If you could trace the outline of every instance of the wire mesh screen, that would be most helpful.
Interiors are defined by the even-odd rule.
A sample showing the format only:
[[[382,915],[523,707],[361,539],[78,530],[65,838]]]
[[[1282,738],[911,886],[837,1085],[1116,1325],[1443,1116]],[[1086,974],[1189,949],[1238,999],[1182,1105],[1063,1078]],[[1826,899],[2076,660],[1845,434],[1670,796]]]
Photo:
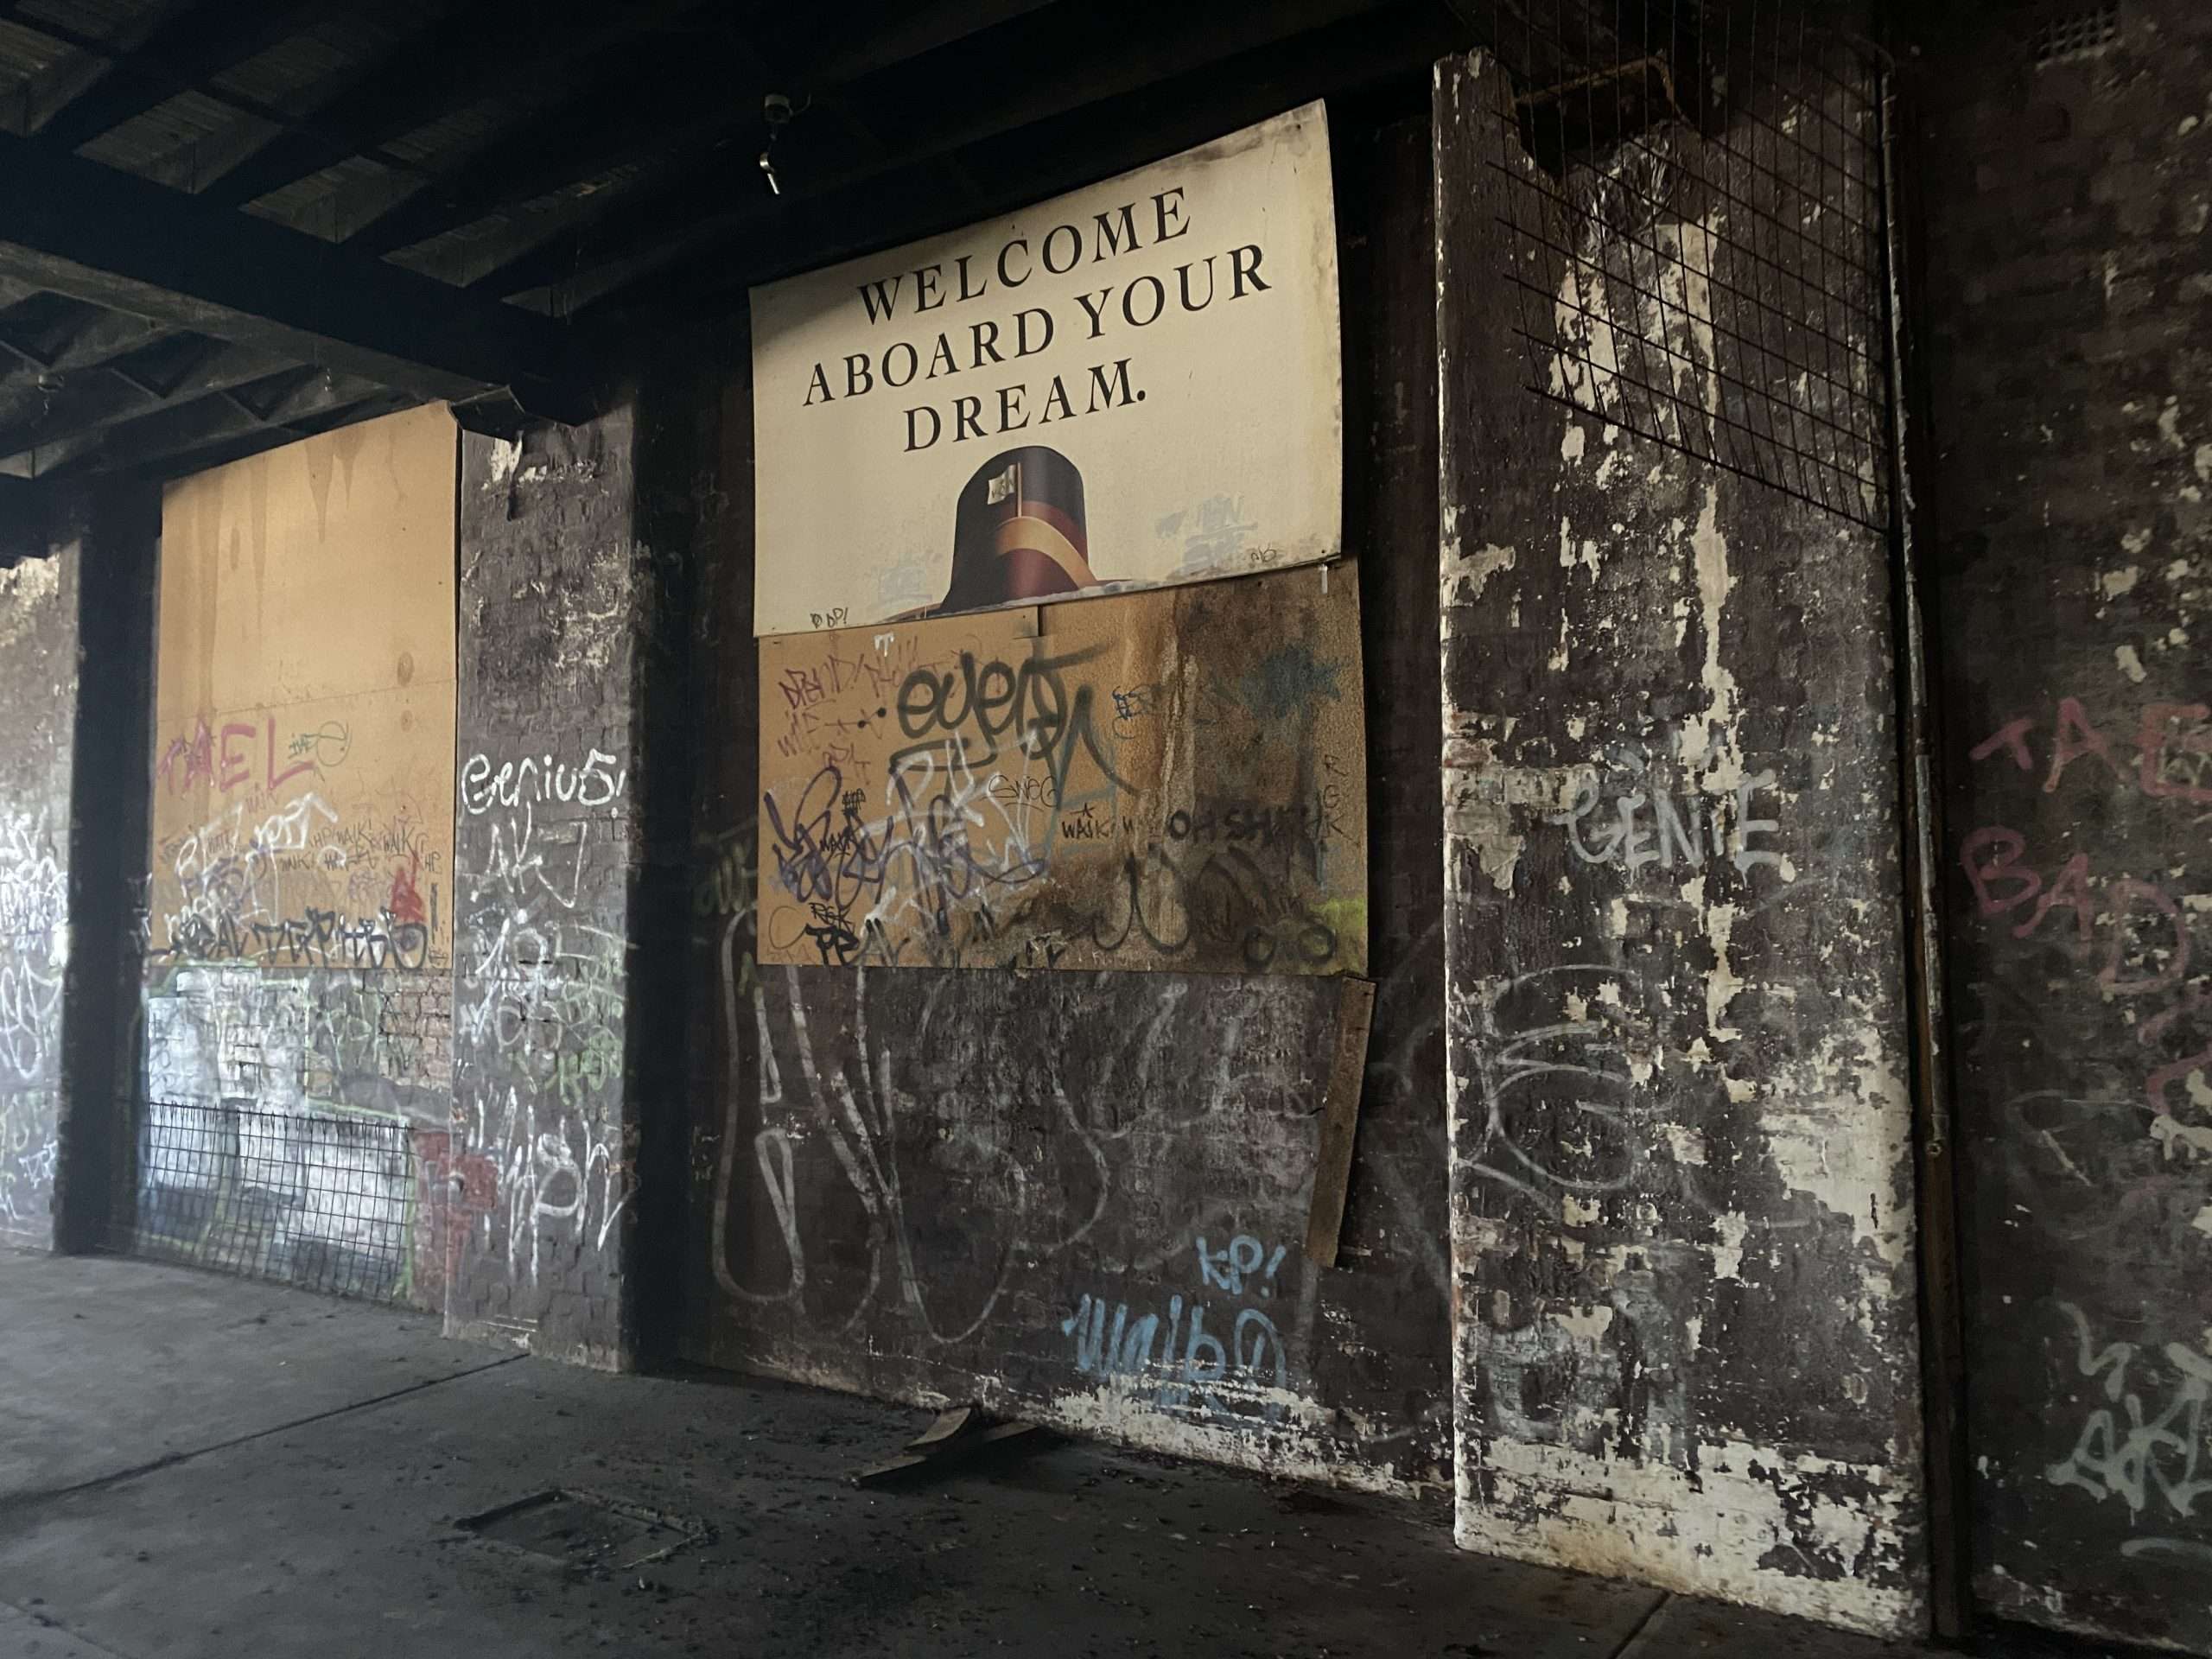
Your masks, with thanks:
[[[1865,41],[1833,26],[1849,10],[1746,0],[1497,0],[1486,25],[1495,54],[1514,85],[1510,139],[1537,164],[1506,166],[1501,238],[1532,391],[1861,524],[1889,523],[1889,397],[1878,61]]]
[[[133,1254],[285,1282],[327,1293],[388,1302],[402,1294],[409,1263],[417,1180],[407,1123],[393,1120],[156,1102],[148,1103],[140,1129],[136,1211],[125,1247]]]

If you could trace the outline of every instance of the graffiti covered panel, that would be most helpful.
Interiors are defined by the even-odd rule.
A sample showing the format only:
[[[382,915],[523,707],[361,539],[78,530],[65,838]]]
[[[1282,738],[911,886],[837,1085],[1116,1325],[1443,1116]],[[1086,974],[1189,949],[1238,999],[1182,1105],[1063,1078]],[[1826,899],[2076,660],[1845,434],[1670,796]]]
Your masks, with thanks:
[[[132,1247],[143,1253],[435,1306],[442,1274],[444,1188],[422,1185],[452,1110],[455,427],[447,410],[429,407],[314,437],[171,484],[163,500],[140,1084]]]
[[[410,411],[282,448],[174,484],[165,500],[153,786],[150,944],[156,963],[238,960],[270,967],[421,970],[449,957],[454,766],[454,427],[449,413],[438,408]]]
[[[762,960],[791,964],[1173,969],[1188,972],[1363,973],[1367,957],[1366,772],[1357,590],[1348,572],[1324,568],[1055,607],[764,639],[761,650],[760,935]]]
[[[908,1399],[978,1399],[1012,1415],[1308,1478],[1342,1458],[1365,1427],[1315,1399],[1314,1369],[1334,1340],[1319,1271],[1303,1256],[1325,1089],[1350,990],[1345,982],[1292,977],[849,971],[769,967],[747,990],[726,985],[732,1065],[758,1075],[758,1089],[733,1092],[712,1135],[713,1268],[726,1309],[715,1355],[787,1377]]]

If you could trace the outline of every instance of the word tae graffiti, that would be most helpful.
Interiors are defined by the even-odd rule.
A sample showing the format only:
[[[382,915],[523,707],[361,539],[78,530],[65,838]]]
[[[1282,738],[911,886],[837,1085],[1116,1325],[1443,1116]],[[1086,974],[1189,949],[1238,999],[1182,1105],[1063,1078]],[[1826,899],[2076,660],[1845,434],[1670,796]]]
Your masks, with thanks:
[[[2075,1328],[2078,1372],[2083,1378],[2101,1379],[2107,1405],[2090,1412],[2069,1454],[2044,1471],[2050,1484],[2086,1491],[2100,1500],[2117,1495],[2138,1516],[2152,1497],[2152,1487],[2177,1516],[2190,1516],[2196,1499],[2212,1489],[2212,1478],[2197,1478],[2204,1442],[2204,1408],[2212,1389],[2212,1357],[2174,1341],[2162,1347],[2172,1378],[2163,1408],[2155,1418],[2146,1418],[2143,1398],[2130,1384],[2139,1351],[2134,1344],[2120,1341],[2095,1350],[2087,1317],[2076,1305],[2060,1303]]]
[[[628,773],[614,757],[593,747],[580,764],[572,765],[550,753],[499,763],[495,772],[491,758],[481,753],[473,754],[462,767],[459,791],[465,812],[480,817],[496,805],[511,809],[547,804],[572,804],[589,809],[605,807],[626,793]]]
[[[2145,796],[2212,804],[2212,708],[2203,703],[2147,702],[2140,708],[2133,744],[2137,753],[2132,767],[2115,756],[2113,741],[2094,724],[2079,699],[2069,696],[2058,700],[2052,723],[2048,768],[2042,787],[2046,793],[2057,791],[2070,765],[2093,758],[2111,774],[2111,781],[2133,783]],[[1970,750],[1970,760],[1979,763],[2004,753],[2021,772],[2033,771],[2037,762],[2030,738],[2038,725],[2034,716],[2020,716],[2007,722]]]
[[[1230,1424],[1276,1423],[1283,1419],[1290,1376],[1281,1338],[1273,1320],[1257,1307],[1240,1307],[1227,1325],[1225,1338],[1207,1331],[1208,1305],[1171,1294],[1165,1319],[1157,1312],[1134,1315],[1128,1303],[1082,1294],[1074,1313],[1059,1323],[1061,1332],[1073,1338],[1073,1359],[1077,1374],[1099,1378],[1163,1411],[1188,1411]],[[1240,1235],[1224,1250],[1211,1253],[1203,1236],[1195,1243],[1202,1283],[1236,1296],[1269,1297],[1286,1249],[1278,1246],[1270,1256],[1259,1239]]]

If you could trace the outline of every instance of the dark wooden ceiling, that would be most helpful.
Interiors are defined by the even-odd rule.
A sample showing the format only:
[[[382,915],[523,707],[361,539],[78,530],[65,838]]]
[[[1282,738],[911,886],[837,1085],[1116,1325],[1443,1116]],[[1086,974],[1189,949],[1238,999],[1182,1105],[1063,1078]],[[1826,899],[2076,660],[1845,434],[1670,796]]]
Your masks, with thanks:
[[[1471,39],[1444,0],[866,0],[836,7],[670,0],[544,0],[513,8],[467,0],[0,0],[0,474],[27,480],[121,470],[175,474],[425,398],[572,419],[590,411],[639,331],[738,306],[749,283],[987,214],[1181,148],[1311,97],[1425,83],[1427,63]]]

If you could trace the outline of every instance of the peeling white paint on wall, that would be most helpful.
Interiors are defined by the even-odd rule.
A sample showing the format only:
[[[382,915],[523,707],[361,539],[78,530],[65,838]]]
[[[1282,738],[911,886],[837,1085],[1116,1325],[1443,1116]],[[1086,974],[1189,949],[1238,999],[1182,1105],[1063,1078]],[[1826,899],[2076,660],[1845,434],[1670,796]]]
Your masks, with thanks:
[[[0,651],[14,646],[24,635],[45,624],[44,607],[59,593],[63,558],[76,556],[73,547],[67,551],[49,556],[27,558],[0,571]]]
[[[1876,1588],[1858,1579],[1822,1579],[1802,1572],[1793,1541],[1808,1531],[1845,1559],[1893,1550],[1917,1492],[1884,1467],[1794,1457],[1726,1440],[1697,1443],[1688,1470],[1580,1454],[1554,1446],[1493,1441],[1481,1473],[1498,1491],[1494,1506],[1460,1505],[1454,1533],[1462,1547],[1502,1556],[1641,1581],[1685,1593],[1720,1597],[1877,1634],[1891,1634],[1915,1620],[1915,1599],[1906,1592]],[[1822,1487],[1868,1491],[1865,1504],[1842,1504],[1818,1495]]]
[[[1289,1389],[1266,1389],[1266,1402],[1280,1408],[1283,1427],[1262,1431],[1219,1426],[1162,1412],[1146,1387],[1122,1378],[1107,1378],[1092,1389],[1058,1395],[1041,1410],[1026,1395],[1019,1402],[1022,1415],[1060,1428],[1152,1452],[1248,1470],[1277,1478],[1369,1492],[1401,1499],[1417,1499],[1433,1489],[1397,1477],[1377,1462],[1334,1456],[1326,1450],[1332,1440],[1348,1437],[1371,1440],[1384,1438],[1384,1432],[1356,1414],[1327,1408]],[[987,1378],[984,1404],[993,1402]]]
[[[1533,558],[1445,575],[1445,635],[1516,631],[1531,602],[1526,694],[1541,747],[1519,748],[1446,692],[1447,902],[1471,901],[1512,944],[1453,967],[1447,998],[1453,1142],[1459,1541],[1467,1548],[1723,1597],[1894,1637],[1925,1618],[1918,1560],[1920,1456],[1907,1406],[1913,1383],[1910,1103],[1900,1006],[1859,989],[1845,964],[1903,950],[1895,895],[1865,896],[1879,869],[1827,836],[1792,836],[1801,803],[1822,797],[1827,828],[1846,798],[1878,818],[1895,807],[1868,766],[1895,762],[1861,715],[1791,723],[1789,756],[1754,748],[1777,724],[1760,701],[1778,641],[1750,637],[1783,568],[1803,575],[1821,554],[1750,543],[1751,486],[1684,455],[1570,415],[1528,434],[1527,454],[1560,459],[1550,505],[1539,479],[1490,524],[1464,503],[1453,521],[1465,533],[1535,542]],[[1662,339],[1688,420],[1721,410],[1713,270],[1726,226],[1718,210],[1641,226],[1629,277],[1609,282],[1601,260],[1566,260],[1555,296],[1551,391],[1575,403],[1623,397],[1618,339]],[[1847,1368],[1818,1384],[1853,1419],[1847,1462],[1823,1429],[1751,1427],[1732,1419],[1717,1373],[1770,1363],[1786,1370],[1798,1345],[1754,1344],[1741,1309],[1764,1309],[1804,1268],[1821,1304],[1803,1310],[1816,1347]],[[1821,593],[1789,594],[1830,652],[1852,624],[1818,611]],[[1578,837],[1559,880],[1532,850],[1538,833]],[[1879,537],[1840,530],[1837,556],[1882,566]],[[1528,804],[1548,790],[1564,817],[1543,826]],[[1856,684],[1805,695],[1857,699]]]

